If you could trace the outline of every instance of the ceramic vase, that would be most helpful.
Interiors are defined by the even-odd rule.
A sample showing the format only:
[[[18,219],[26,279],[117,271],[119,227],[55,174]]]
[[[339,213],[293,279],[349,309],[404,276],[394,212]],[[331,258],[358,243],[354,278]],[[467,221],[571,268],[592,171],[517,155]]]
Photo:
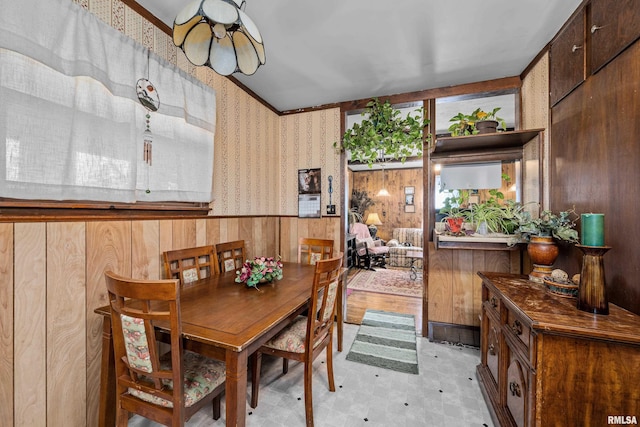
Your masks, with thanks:
[[[527,247],[527,252],[533,265],[533,270],[529,276],[530,280],[540,283],[542,283],[545,276],[550,276],[552,271],[552,267],[559,254],[559,249],[553,237],[549,236],[532,236]]]

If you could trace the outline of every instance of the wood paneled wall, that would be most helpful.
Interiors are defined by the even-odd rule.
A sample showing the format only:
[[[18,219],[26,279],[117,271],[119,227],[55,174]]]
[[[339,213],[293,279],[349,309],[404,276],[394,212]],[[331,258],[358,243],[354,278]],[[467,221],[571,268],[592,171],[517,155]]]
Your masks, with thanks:
[[[53,426],[80,427],[97,425],[101,352],[102,318],[94,313],[94,309],[107,304],[103,274],[107,270],[138,278],[155,279],[163,277],[161,255],[163,251],[240,239],[245,239],[248,257],[281,254],[284,261],[295,260],[298,237],[306,236],[335,239],[337,252],[341,244],[340,219],[336,217],[317,219],[266,217],[236,217],[168,220],[77,222],[58,222],[0,223],[0,424],[8,426]]]
[[[640,40],[636,42],[596,74],[591,76],[580,86],[552,109],[550,179],[550,206],[554,211],[563,210],[573,207],[580,213],[596,212],[605,214],[605,244],[613,248],[604,256],[605,274],[609,301],[640,315],[640,284],[638,280],[640,253],[638,243],[640,239],[640,226],[636,214],[640,191],[640,148],[637,143],[640,132]],[[582,254],[577,248],[562,251],[556,266],[564,269],[571,275],[580,272]]]
[[[423,228],[423,171],[420,167],[410,169],[393,169],[381,171],[359,171],[350,173],[351,181],[350,188],[361,191],[366,190],[375,203],[365,214],[365,220],[368,213],[377,212],[383,224],[379,226],[377,236],[384,240],[391,239],[393,228]],[[414,213],[405,212],[405,187],[414,187]],[[384,171],[384,182],[386,189],[390,192],[390,197],[378,197],[377,193],[382,188],[383,182],[382,175]]]
[[[429,245],[428,304],[428,321],[444,323],[480,327],[479,317],[482,303],[481,292],[482,281],[476,273],[482,271],[521,273],[520,251],[501,251],[436,249],[432,241]]]

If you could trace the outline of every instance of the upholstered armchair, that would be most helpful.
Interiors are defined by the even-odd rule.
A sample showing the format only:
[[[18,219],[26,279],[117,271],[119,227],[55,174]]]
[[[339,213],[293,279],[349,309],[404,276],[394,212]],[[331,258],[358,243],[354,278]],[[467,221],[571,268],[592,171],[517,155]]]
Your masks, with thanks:
[[[389,251],[389,247],[385,246],[381,240],[374,240],[371,236],[367,225],[362,223],[353,223],[350,227],[350,234],[356,235],[356,243],[357,263],[360,268],[373,269],[374,266],[382,268],[386,268],[386,261]]]

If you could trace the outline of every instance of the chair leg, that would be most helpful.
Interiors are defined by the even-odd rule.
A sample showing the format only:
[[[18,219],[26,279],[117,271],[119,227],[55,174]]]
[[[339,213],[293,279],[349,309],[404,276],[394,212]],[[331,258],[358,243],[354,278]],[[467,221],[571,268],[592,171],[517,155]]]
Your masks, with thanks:
[[[306,427],[313,427],[314,423],[313,416],[312,386],[312,379],[313,371],[312,360],[310,360],[305,362],[304,371],[304,387],[305,405],[305,409]]]
[[[213,418],[214,420],[218,420],[220,418],[221,414],[221,394],[217,394],[219,395],[215,396],[212,402],[213,410]]]
[[[128,426],[129,416],[129,412],[124,409],[120,406],[120,402],[117,403],[116,414],[116,426],[120,427],[124,427]]]
[[[289,361],[287,358],[283,358],[283,364],[282,371],[283,375],[288,373]]]
[[[326,350],[326,358],[329,389],[331,392],[335,392],[335,386],[333,370],[333,356],[332,358],[333,353],[332,349],[333,345],[333,335],[334,334],[330,333],[330,338]]]
[[[256,408],[258,404],[259,391],[259,387],[261,367],[261,363],[262,353],[256,350],[250,357],[251,370],[252,378],[252,392],[250,405],[252,408]]]

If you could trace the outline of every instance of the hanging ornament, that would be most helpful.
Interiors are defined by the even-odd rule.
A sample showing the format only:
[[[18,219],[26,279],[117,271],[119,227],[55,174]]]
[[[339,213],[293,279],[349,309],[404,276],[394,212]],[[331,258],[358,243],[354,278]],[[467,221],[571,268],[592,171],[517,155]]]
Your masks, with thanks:
[[[149,182],[149,169],[152,165],[152,151],[153,135],[151,131],[150,120],[151,122],[151,112],[157,111],[160,105],[159,95],[155,87],[149,80],[147,75],[147,78],[141,78],[137,81],[136,88],[137,95],[140,102],[147,110],[145,117],[145,128],[143,136],[143,159],[147,166],[147,188],[146,192],[150,193],[148,182]],[[150,51],[147,51],[148,58],[147,56],[148,65],[147,74],[149,74],[149,61]]]

